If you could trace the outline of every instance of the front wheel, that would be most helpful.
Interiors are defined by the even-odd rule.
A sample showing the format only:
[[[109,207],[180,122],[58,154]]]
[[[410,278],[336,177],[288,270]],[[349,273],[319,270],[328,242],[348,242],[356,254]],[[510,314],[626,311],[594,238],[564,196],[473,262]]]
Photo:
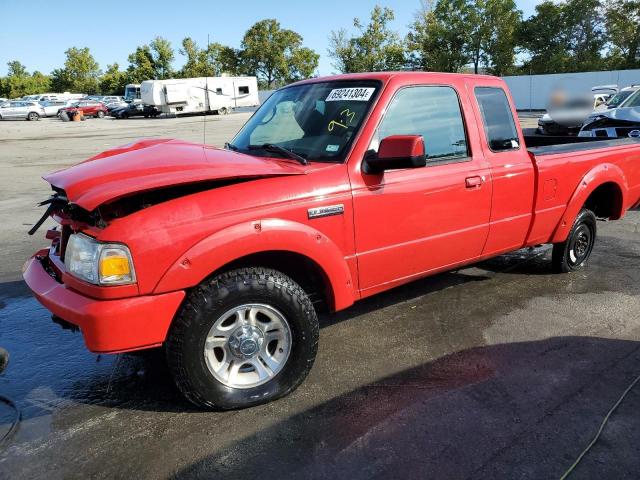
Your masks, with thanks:
[[[268,402],[288,394],[300,385],[312,367],[316,355],[319,330],[317,315],[308,296],[295,281],[278,271],[257,267],[251,267],[226,272],[202,283],[189,294],[171,327],[165,347],[169,365],[177,385],[188,400],[201,407],[224,409],[242,408]]]
[[[31,121],[35,121],[39,119],[40,117],[37,113],[33,112],[30,112],[27,117],[27,120]]]
[[[552,260],[553,270],[558,273],[566,273],[577,270],[585,265],[592,252],[595,242],[597,227],[597,222],[595,214],[590,210],[586,209],[582,209],[579,213],[569,234],[565,242],[554,244],[552,255]]]
[[[96,114],[98,118],[103,118],[105,115],[106,114],[102,111],[98,111],[97,114]]]

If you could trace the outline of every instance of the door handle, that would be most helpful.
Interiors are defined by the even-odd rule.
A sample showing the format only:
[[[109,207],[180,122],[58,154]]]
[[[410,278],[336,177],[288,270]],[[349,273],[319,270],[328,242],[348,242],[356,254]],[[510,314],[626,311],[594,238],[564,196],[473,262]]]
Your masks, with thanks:
[[[466,188],[471,189],[476,188],[480,188],[484,180],[484,178],[480,176],[474,176],[470,177],[466,177],[465,182]]]

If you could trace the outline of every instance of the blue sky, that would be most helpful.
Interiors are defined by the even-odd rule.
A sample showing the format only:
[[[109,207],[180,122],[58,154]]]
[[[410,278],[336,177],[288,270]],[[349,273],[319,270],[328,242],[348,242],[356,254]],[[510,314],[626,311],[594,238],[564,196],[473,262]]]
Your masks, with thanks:
[[[80,0],[0,0],[0,17],[4,21],[0,33],[0,76],[7,73],[6,62],[16,59],[26,65],[29,71],[38,70],[46,74],[64,63],[64,50],[72,46],[89,48],[103,70],[111,63],[118,62],[122,68],[127,66],[127,55],[159,34],[170,40],[176,51],[176,67],[180,67],[184,59],[177,51],[183,37],[190,36],[201,45],[205,45],[208,33],[212,40],[238,48],[245,31],[256,21],[266,18],[277,18],[283,27],[295,30],[303,36],[305,45],[320,53],[319,73],[323,75],[333,73],[332,59],[327,56],[328,38],[331,30],[342,28],[351,29],[354,16],[365,20],[375,4],[391,7],[397,15],[392,27],[404,35],[416,12],[420,7],[420,0],[385,1],[365,0],[324,0],[320,1],[288,0],[243,0],[227,1],[185,0],[179,1],[154,0],[102,1]],[[529,17],[539,0],[516,0],[520,9]]]

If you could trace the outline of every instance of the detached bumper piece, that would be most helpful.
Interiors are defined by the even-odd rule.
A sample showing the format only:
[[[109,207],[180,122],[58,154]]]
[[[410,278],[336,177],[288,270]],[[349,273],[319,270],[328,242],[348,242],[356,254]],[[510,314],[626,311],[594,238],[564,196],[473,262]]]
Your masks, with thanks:
[[[164,342],[171,322],[185,295],[182,290],[159,295],[151,295],[111,300],[100,300],[87,297],[68,288],[46,270],[46,250],[40,252],[25,264],[23,276],[25,281],[38,301],[57,317],[66,323],[78,327],[82,333],[87,349],[97,353],[116,353],[137,350],[159,346]]]

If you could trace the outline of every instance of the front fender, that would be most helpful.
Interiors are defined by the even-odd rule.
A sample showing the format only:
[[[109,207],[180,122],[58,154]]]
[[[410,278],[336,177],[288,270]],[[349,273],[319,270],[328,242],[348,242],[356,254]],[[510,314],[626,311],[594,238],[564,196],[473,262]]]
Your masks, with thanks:
[[[300,254],[314,261],[323,271],[330,284],[334,309],[339,310],[353,304],[355,299],[351,274],[343,253],[332,240],[320,232],[306,225],[291,221],[276,219],[266,219],[238,224],[219,231],[196,244],[181,256],[169,268],[156,286],[154,293],[161,293],[189,288],[197,285],[210,275],[225,265],[249,255],[269,251],[285,251]]]
[[[598,165],[589,171],[581,180],[568,203],[564,213],[553,234],[551,243],[559,243],[566,240],[578,214],[593,191],[605,183],[613,183],[617,185],[622,195],[621,210],[616,214],[616,218],[621,218],[624,214],[624,205],[626,205],[626,198],[628,191],[628,183],[622,170],[616,165],[606,163]]]

